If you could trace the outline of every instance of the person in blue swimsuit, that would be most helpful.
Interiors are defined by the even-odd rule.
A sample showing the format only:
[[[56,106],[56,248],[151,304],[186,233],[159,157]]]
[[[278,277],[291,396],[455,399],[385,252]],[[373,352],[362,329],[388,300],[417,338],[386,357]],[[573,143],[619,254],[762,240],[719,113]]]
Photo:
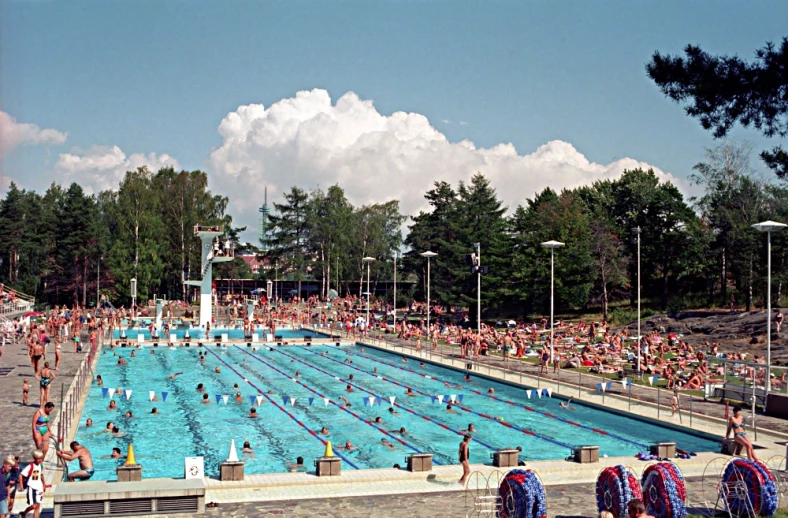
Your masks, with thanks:
[[[758,460],[755,454],[753,446],[746,433],[744,423],[744,418],[742,415],[742,408],[738,406],[733,406],[733,415],[729,420],[727,429],[725,439],[729,438],[731,431],[734,435],[734,441],[744,447],[746,451],[748,459],[755,461]]]
[[[48,402],[41,408],[34,413],[32,421],[32,429],[34,442],[37,448],[46,453],[49,446],[49,439],[53,435],[49,428],[50,418],[50,414],[53,410],[55,406],[53,402]]]

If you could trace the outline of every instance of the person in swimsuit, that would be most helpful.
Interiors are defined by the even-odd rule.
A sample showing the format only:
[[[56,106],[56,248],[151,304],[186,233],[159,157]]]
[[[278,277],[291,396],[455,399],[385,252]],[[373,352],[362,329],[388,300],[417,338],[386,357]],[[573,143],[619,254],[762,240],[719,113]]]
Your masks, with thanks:
[[[31,350],[31,363],[36,376],[38,376],[40,369],[41,361],[45,352],[44,347],[40,343],[36,342],[33,346]]]
[[[91,455],[88,449],[75,441],[70,442],[71,453],[67,453],[63,451],[56,451],[56,455],[67,462],[79,459],[80,470],[68,474],[68,479],[71,483],[76,480],[88,480],[94,475],[94,469]]]
[[[53,435],[49,428],[50,414],[55,407],[55,403],[49,402],[33,414],[32,425],[33,438],[37,448],[46,453],[49,446],[49,440]]]
[[[30,389],[29,384],[27,379],[24,379],[23,382],[23,398],[22,396],[23,401],[23,405],[28,406],[29,387]]]
[[[458,457],[459,461],[463,468],[463,474],[459,482],[463,486],[470,474],[469,455],[469,443],[471,439],[471,436],[466,434],[463,439],[459,446]]]
[[[740,406],[733,406],[733,415],[729,420],[727,429],[725,439],[729,438],[731,432],[733,431],[734,435],[734,441],[738,444],[742,445],[746,450],[748,459],[755,461],[758,460],[755,454],[753,446],[746,434],[744,423],[744,418],[741,414],[742,410]]]
[[[56,338],[55,341],[55,357],[56,361],[55,370],[59,370],[59,364],[61,360],[61,346],[60,342],[58,338]]]
[[[50,387],[51,383],[56,377],[54,373],[49,367],[49,363],[46,362],[40,372],[40,405],[42,406],[46,404],[49,400],[49,395]]]

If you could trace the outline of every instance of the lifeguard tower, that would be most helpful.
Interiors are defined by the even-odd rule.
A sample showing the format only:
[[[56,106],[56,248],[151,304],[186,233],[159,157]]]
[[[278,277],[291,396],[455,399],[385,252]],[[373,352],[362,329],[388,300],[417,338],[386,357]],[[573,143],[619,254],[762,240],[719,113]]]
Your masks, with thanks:
[[[212,283],[212,263],[231,261],[234,257],[234,250],[230,241],[220,241],[218,237],[224,234],[223,225],[195,225],[193,234],[202,240],[201,267],[201,280],[188,280],[184,282],[188,285],[200,287],[200,302],[199,323],[200,327],[205,327],[211,320],[213,312]]]

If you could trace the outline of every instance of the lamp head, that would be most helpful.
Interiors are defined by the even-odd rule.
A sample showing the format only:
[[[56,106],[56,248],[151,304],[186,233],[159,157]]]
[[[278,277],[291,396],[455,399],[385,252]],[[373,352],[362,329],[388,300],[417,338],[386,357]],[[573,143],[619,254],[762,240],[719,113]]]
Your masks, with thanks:
[[[762,232],[775,232],[781,230],[787,226],[786,224],[768,220],[770,221],[766,221],[752,225],[752,229],[753,228]]]
[[[438,254],[434,252],[430,251],[426,251],[419,254],[423,257],[425,257],[429,258],[437,256]]]
[[[554,249],[559,248],[565,246],[565,243],[560,242],[552,240],[545,242],[541,243],[541,247],[542,246],[546,248]]]
[[[363,262],[368,262],[366,263],[372,262],[376,260],[374,257],[371,257],[367,256],[362,259]]]

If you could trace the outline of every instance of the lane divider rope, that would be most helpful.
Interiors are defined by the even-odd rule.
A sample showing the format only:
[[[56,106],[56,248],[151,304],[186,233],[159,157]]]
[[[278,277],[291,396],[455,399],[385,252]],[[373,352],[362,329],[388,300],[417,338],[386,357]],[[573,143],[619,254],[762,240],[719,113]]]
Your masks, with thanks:
[[[526,410],[540,414],[566,423],[575,426],[592,431],[597,434],[609,436],[642,448],[648,449],[648,445],[621,436],[614,433],[572,421],[548,412],[538,410],[532,407],[484,393],[475,389],[467,389],[476,394],[483,396],[514,406],[520,406]],[[380,360],[362,354],[354,353],[356,355],[374,362],[376,362],[404,371],[445,383],[450,382],[432,377],[411,369],[406,368]],[[346,353],[350,355],[353,353]]]
[[[318,440],[325,446],[327,445],[327,441],[319,436],[311,429],[275,401],[266,393],[245,377],[237,370],[208,348],[204,349],[212,354],[221,362],[255,389],[278,409],[284,413],[300,426],[309,432],[309,434]],[[338,456],[354,469],[360,469],[353,462],[339,452],[334,452],[334,454]]]
[[[550,442],[559,446],[574,450],[574,446],[564,443],[553,438],[518,426],[514,424],[499,420],[492,416],[478,412],[467,407],[456,401],[452,404],[464,411],[492,421],[508,428],[514,429],[531,436]],[[399,382],[381,376],[377,373],[362,369],[350,364],[346,364],[328,356],[323,356],[333,361],[352,368],[361,372],[376,376],[383,380],[401,387],[408,388],[419,394],[429,397],[433,396],[407,386]],[[314,354],[321,355],[313,351],[308,351]]]
[[[461,436],[465,436],[465,432],[455,430],[441,422],[395,402],[392,405],[420,418],[437,425],[442,428]],[[290,355],[280,350],[271,348],[271,350],[318,371],[333,378],[337,379],[335,375],[299,358]],[[342,383],[347,384],[373,396],[382,400],[386,398],[377,395],[373,392],[357,384],[342,378],[337,378]],[[484,446],[492,451],[499,451],[501,448],[494,447],[489,444],[474,437],[474,441]]]
[[[331,404],[342,410],[394,440],[418,453],[423,453],[418,448],[404,440],[377,426],[375,424],[354,412],[344,407],[298,380],[293,380],[298,384],[323,399],[328,399]],[[293,379],[284,372],[269,363],[254,355],[242,349],[235,344],[234,347],[243,353],[248,355],[289,379]],[[440,465],[437,460],[433,460],[434,463]]]

